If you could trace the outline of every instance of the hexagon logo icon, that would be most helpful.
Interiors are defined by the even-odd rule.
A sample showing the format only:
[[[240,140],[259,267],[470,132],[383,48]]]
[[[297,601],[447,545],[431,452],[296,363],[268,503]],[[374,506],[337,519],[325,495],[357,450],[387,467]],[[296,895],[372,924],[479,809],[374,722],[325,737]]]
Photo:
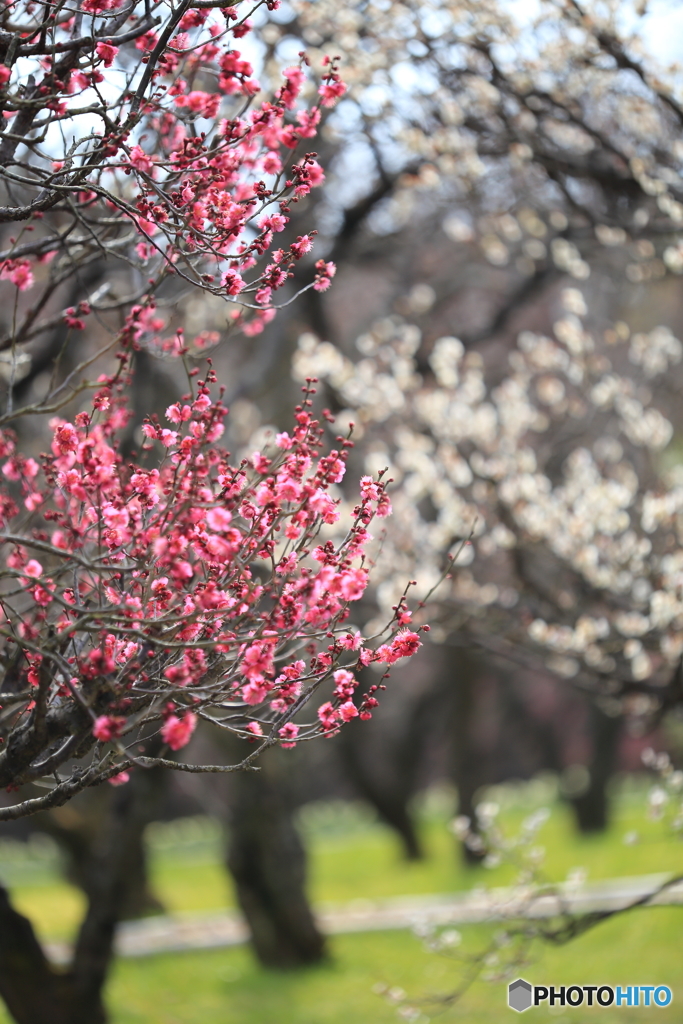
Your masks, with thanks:
[[[530,1008],[532,1004],[532,985],[521,978],[509,984],[508,991],[508,1006],[518,1012],[522,1012]]]

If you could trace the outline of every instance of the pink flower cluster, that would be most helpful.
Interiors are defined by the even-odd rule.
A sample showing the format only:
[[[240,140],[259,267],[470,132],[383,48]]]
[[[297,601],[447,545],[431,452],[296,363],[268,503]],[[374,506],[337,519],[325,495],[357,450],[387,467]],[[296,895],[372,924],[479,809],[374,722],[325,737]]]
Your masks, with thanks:
[[[352,672],[346,669],[339,669],[333,673],[335,687],[333,693],[334,700],[323,703],[319,708],[317,714],[323,729],[326,733],[336,732],[341,725],[359,716],[363,719],[371,718],[371,709],[378,705],[377,698],[371,696],[380,688],[376,685],[371,687],[358,706],[352,698],[359,682]],[[403,657],[410,657],[416,653],[422,644],[416,632],[402,630],[397,633],[390,643],[382,645],[374,652],[366,648],[360,647],[360,637],[341,641],[342,647],[359,646],[358,665],[365,666],[373,662],[391,665]]]
[[[5,280],[9,280],[15,287],[21,291],[29,290],[34,285],[34,277],[31,263],[28,259],[22,258],[15,259],[6,259],[0,266],[0,279]]]
[[[174,752],[187,745],[203,713],[208,718],[230,705],[233,730],[252,741],[272,737],[287,746],[319,732],[330,733],[355,717],[371,717],[377,686],[356,703],[356,670],[374,661],[388,665],[418,650],[419,633],[399,628],[410,616],[402,605],[396,613],[393,638],[373,651],[360,636],[343,630],[352,603],[361,599],[369,580],[362,562],[373,516],[387,514],[388,503],[383,482],[363,477],[359,504],[337,539],[320,540],[321,525],[335,526],[341,512],[329,489],[343,480],[351,442],[338,438],[336,448],[325,451],[323,426],[313,416],[310,384],[290,431],[279,434],[273,448],[235,466],[218,444],[227,410],[211,393],[212,370],[165,413],[169,428],[152,417],[143,425],[149,457],[143,466],[123,460],[117,438],[128,422],[124,379],[102,378],[90,412],[80,412],[74,421],[52,420],[52,452],[39,463],[18,453],[10,433],[0,434],[0,453],[6,486],[0,490],[0,523],[15,540],[3,542],[6,571],[22,582],[21,599],[0,596],[2,644],[23,651],[27,687],[37,687],[46,670],[58,681],[53,700],[82,701],[93,710],[92,740],[115,745],[121,757],[137,733],[139,720],[157,721],[162,741]],[[300,714],[312,692],[330,681],[333,691],[312,721],[302,721]]]
[[[187,346],[182,337],[163,338],[164,319],[155,315],[154,295],[158,281],[168,273],[189,275],[188,282],[225,299],[231,308],[231,326],[258,335],[275,314],[277,292],[292,279],[294,265],[312,249],[313,238],[305,234],[288,247],[274,250],[274,237],[288,225],[293,205],[325,181],[315,153],[304,150],[319,130],[322,108],[333,106],[345,91],[335,60],[326,60],[316,101],[309,106],[300,99],[309,72],[306,58],[283,71],[281,86],[269,97],[256,101],[261,89],[252,64],[234,44],[252,28],[233,8],[224,9],[225,24],[219,25],[206,9],[188,9],[168,34],[169,11],[163,13],[150,28],[150,15],[137,0],[123,10],[123,0],[83,0],[83,11],[91,17],[116,12],[116,31],[102,24],[95,31],[96,43],[84,48],[72,70],[62,68],[64,48],[72,52],[74,19],[64,20],[53,25],[50,46],[37,56],[36,96],[42,96],[50,116],[67,122],[69,137],[78,137],[80,111],[101,104],[103,123],[112,126],[99,143],[93,143],[86,162],[92,177],[78,170],[76,200],[83,207],[97,206],[131,220],[138,234],[128,254],[151,284],[129,329],[131,339],[179,356]],[[33,256],[8,258],[0,266],[0,277],[22,292],[34,287],[37,264],[55,254],[38,251]],[[151,70],[144,100],[122,85],[118,40],[126,44],[127,75],[135,77],[134,60],[138,59],[140,76]],[[65,150],[52,164],[54,188],[64,189],[77,171]],[[331,262],[317,261],[312,287],[325,291],[336,270]],[[85,323],[77,310],[68,308],[64,320],[71,329],[82,330]],[[10,89],[11,69],[0,64],[0,89]],[[131,128],[141,116],[144,129],[131,138]],[[81,95],[71,110],[66,98]]]
[[[358,716],[368,717],[377,701],[373,687],[356,705],[352,683],[356,670],[379,656],[360,636],[348,638],[346,619],[369,585],[365,554],[372,520],[390,511],[384,483],[364,479],[356,508],[342,527],[337,487],[343,479],[351,442],[341,437],[328,444],[325,427],[314,417],[311,387],[271,449],[236,464],[220,445],[226,414],[211,365],[203,380],[191,369],[187,393],[142,425],[142,458],[124,456],[121,439],[132,418],[125,400],[136,352],[145,346],[179,358],[205,351],[221,339],[217,331],[203,331],[192,340],[168,324],[155,299],[161,284],[207,291],[225,302],[229,329],[255,336],[275,317],[278,294],[292,283],[298,263],[311,261],[311,287],[324,292],[336,272],[333,262],[313,259],[314,231],[280,242],[295,205],[324,183],[325,175],[312,147],[324,114],[345,93],[336,58],[325,60],[313,103],[302,101],[310,66],[304,54],[266,97],[239,41],[252,27],[237,8],[173,7],[133,0],[83,0],[87,34],[72,11],[36,35],[31,2],[21,0],[16,11],[18,59],[30,58],[33,85],[23,92],[8,66],[0,64],[0,89],[14,126],[56,125],[56,148],[48,162],[37,151],[11,143],[6,171],[41,179],[41,200],[16,210],[22,231],[9,238],[0,276],[16,315],[16,344],[36,339],[58,325],[71,332],[111,331],[111,357],[117,369],[98,378],[90,407],[51,420],[49,450],[37,459],[22,454],[11,431],[0,432],[0,558],[9,584],[0,595],[0,643],[7,664],[16,665],[18,702],[0,724],[0,743],[47,714],[50,726],[17,777],[30,782],[37,763],[54,769],[91,749],[110,783],[120,786],[140,755],[139,738],[156,732],[168,752],[185,749],[201,719],[214,720],[252,743],[293,745]],[[136,300],[103,298],[99,287],[86,302],[73,287],[81,268],[105,252],[122,276],[120,293]],[[40,266],[57,256],[64,293],[77,296],[60,312],[51,300],[56,278]],[[89,385],[80,382],[40,408],[62,412]],[[317,717],[318,689],[333,690],[328,716]],[[266,10],[277,10],[280,0],[266,0]],[[391,635],[404,624],[397,613]],[[101,130],[91,132],[93,113]]]

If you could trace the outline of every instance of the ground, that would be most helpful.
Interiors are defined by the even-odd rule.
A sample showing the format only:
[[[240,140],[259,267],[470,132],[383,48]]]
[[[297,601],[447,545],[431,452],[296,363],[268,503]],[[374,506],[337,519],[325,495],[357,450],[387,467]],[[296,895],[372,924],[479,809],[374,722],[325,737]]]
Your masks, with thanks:
[[[481,1024],[513,1018],[506,1006],[505,985],[478,981],[457,1005],[437,1014],[428,997],[449,992],[458,982],[457,964],[427,951],[409,930],[338,936],[331,941],[329,963],[303,972],[283,974],[262,971],[245,947],[122,960],[117,964],[108,990],[113,1024],[387,1024],[400,1020],[395,1007],[377,992],[382,986],[406,990],[425,1018]],[[422,863],[404,863],[394,837],[354,805],[319,805],[308,809],[301,820],[311,848],[311,895],[315,902],[339,902],[396,895],[456,891],[476,885],[503,885],[511,881],[511,868],[465,869],[454,854],[454,840],[447,827],[450,814],[450,794],[438,791],[421,803],[420,816],[428,856]],[[680,968],[680,937],[683,930],[683,906],[638,911],[605,923],[569,945],[558,949],[539,948],[522,975],[535,984],[669,984],[675,992],[672,1006],[655,1012],[662,1024],[683,1021],[683,973]],[[491,795],[502,803],[505,828],[513,833],[529,810],[551,800],[552,814],[538,838],[547,850],[547,876],[558,881],[580,866],[591,880],[682,870],[682,843],[671,838],[662,823],[646,821],[643,787],[631,784],[620,789],[613,828],[604,837],[580,838],[574,834],[568,809],[552,799],[551,787],[542,781],[523,787],[507,787]],[[232,895],[222,866],[220,828],[202,819],[151,827],[150,840],[155,888],[170,911],[210,910],[232,905]],[[80,910],[79,894],[59,880],[53,850],[45,844],[31,846],[31,856],[7,841],[0,843],[0,874],[10,883],[17,906],[37,922],[44,937],[63,937],[72,931]],[[601,1024],[651,1019],[652,1011],[621,1008],[568,1010],[529,1010],[529,1020],[558,1015],[582,1023],[596,1013]],[[463,948],[475,950],[486,940],[486,927],[460,927]],[[638,831],[638,842],[625,845],[623,836]],[[0,1009],[0,1024],[9,1023]]]

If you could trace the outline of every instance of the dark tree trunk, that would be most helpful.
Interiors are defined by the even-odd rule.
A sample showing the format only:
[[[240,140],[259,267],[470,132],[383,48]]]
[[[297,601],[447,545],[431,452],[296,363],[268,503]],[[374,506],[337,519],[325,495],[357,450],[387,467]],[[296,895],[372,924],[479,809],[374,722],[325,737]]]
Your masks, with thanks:
[[[325,940],[317,927],[305,892],[306,864],[305,851],[292,818],[293,805],[286,773],[291,770],[285,759],[287,755],[278,749],[271,749],[260,760],[261,771],[235,776],[227,863],[233,878],[239,903],[250,928],[253,948],[260,962],[270,968],[294,968],[320,961],[325,955]]]
[[[409,801],[415,791],[416,775],[420,765],[424,746],[424,731],[433,705],[429,697],[411,708],[400,734],[391,745],[384,758],[378,758],[372,739],[372,726],[356,720],[344,729],[337,741],[346,774],[358,792],[376,811],[382,821],[396,832],[401,841],[406,859],[417,860],[423,858],[423,851],[415,824],[409,809]]]
[[[87,912],[80,928],[70,966],[62,971],[48,962],[28,920],[12,909],[6,891],[0,889],[0,995],[17,1024],[104,1024],[107,1016],[102,997],[103,989],[113,956],[115,931],[125,906],[131,867],[138,859],[143,832],[157,798],[158,790],[153,772],[135,771],[129,783],[107,794],[107,810],[91,844],[83,886],[88,899]]]
[[[108,819],[114,811],[118,796],[108,785],[86,791],[69,804],[37,816],[37,826],[55,839],[65,859],[65,875],[70,882],[82,890],[88,900],[96,899],[101,887],[102,844],[107,842]],[[122,895],[120,920],[136,919],[150,914],[163,912],[163,906],[151,889],[144,840],[144,827],[147,822],[141,821],[141,827],[130,832],[126,849],[120,852],[124,859],[125,891]],[[146,803],[151,813],[155,805],[161,801],[166,782],[165,774],[155,770],[144,773],[144,780],[134,777],[128,785],[137,790],[144,786]]]
[[[424,853],[414,821],[409,809],[408,803],[413,791],[411,786],[384,786],[378,777],[365,771],[359,760],[354,760],[348,751],[353,750],[350,742],[345,749],[347,769],[351,778],[359,792],[376,810],[381,820],[396,832],[401,841],[405,858],[411,861],[423,859]],[[346,727],[349,734],[353,727]]]
[[[609,801],[607,791],[608,783],[616,768],[619,742],[623,725],[622,716],[609,716],[593,702],[590,712],[592,739],[592,756],[588,766],[589,778],[588,785],[584,792],[570,799],[575,813],[576,826],[581,833],[588,834],[603,831],[607,828],[609,821]]]
[[[71,972],[60,972],[48,962],[36,937],[30,922],[12,907],[6,890],[0,886],[0,994],[12,1018],[19,1024],[76,1024],[72,1013],[76,1000],[75,981]],[[99,1006],[90,1017],[91,1024],[102,1024],[105,1018]]]
[[[356,720],[343,729],[337,743],[346,774],[361,796],[374,807],[382,821],[396,831],[402,843],[407,860],[421,859],[424,853],[410,804],[423,779],[429,776],[435,751],[443,753],[444,745],[449,746],[450,721],[453,711],[452,652],[444,646],[428,645],[409,666],[396,669],[392,677],[392,707],[379,707],[376,721],[367,723]],[[367,688],[367,683],[376,682],[376,676],[366,670],[361,679],[360,692]]]
[[[475,842],[478,835],[474,795],[483,783],[481,767],[482,753],[477,748],[474,735],[474,721],[476,682],[482,671],[477,659],[463,648],[453,648],[453,760],[453,773],[458,795],[458,815],[469,818]],[[460,844],[461,855],[467,865],[480,864],[487,852],[484,846],[475,848],[466,842]]]

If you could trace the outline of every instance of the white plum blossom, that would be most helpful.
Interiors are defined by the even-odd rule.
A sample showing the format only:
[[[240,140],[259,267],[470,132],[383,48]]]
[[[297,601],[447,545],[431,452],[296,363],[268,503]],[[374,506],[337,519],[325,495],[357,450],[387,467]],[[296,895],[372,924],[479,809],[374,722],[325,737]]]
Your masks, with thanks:
[[[507,372],[491,372],[479,352],[469,350],[454,336],[438,338],[428,352],[429,374],[419,375],[415,356],[422,342],[417,328],[395,315],[377,322],[357,343],[363,357],[357,364],[326,342],[304,335],[294,360],[295,377],[315,376],[325,380],[367,432],[366,469],[392,466],[394,516],[387,526],[376,570],[378,600],[387,610],[399,599],[398,580],[410,573],[426,595],[448,567],[448,557],[458,551],[458,560],[433,599],[443,611],[447,629],[465,630],[484,645],[497,635],[510,645],[538,651],[552,671],[569,679],[580,672],[599,690],[613,694],[626,684],[661,685],[683,651],[683,556],[677,548],[683,539],[683,483],[675,474],[659,475],[657,455],[670,441],[674,428],[661,410],[653,406],[641,384],[666,372],[681,359],[682,346],[666,327],[631,336],[620,326],[612,332],[618,344],[609,346],[583,322],[588,308],[579,288],[565,288],[551,337],[523,330],[509,356]]]

